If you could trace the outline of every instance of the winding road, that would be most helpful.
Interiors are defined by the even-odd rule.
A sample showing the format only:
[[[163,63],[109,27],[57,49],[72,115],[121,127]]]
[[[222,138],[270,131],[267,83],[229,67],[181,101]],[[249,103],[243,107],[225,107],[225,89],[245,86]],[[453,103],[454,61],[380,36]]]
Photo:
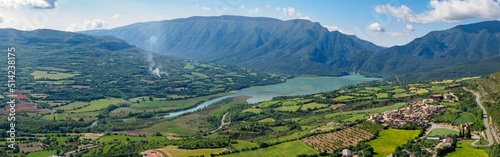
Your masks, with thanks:
[[[224,121],[225,119],[228,114],[229,114],[230,117],[230,113],[228,112],[224,114],[222,118],[220,127],[210,132],[211,133],[213,133],[222,128],[223,126],[228,125],[231,123],[230,118],[229,120],[226,124]]]
[[[486,110],[482,104],[481,105],[480,99],[480,95],[474,91],[472,90],[468,90],[467,88],[463,87],[463,89],[474,94],[476,97],[476,101],[478,105],[479,105],[483,112],[483,122],[485,126],[486,136],[487,134],[487,139],[489,143],[488,145],[476,145],[476,144],[479,140],[474,141],[471,145],[480,147],[484,147],[491,146],[493,143],[492,135],[490,129],[489,123],[488,122],[488,118]]]

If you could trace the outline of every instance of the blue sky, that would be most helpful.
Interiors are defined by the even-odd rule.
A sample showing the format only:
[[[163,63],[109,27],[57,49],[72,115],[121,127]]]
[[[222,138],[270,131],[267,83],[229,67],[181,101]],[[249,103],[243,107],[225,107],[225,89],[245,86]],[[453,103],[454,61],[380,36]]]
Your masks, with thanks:
[[[352,34],[381,46],[390,46],[406,44],[416,38],[424,35],[431,31],[448,29],[457,25],[489,20],[500,20],[500,6],[496,0],[357,0],[316,0],[312,1],[298,0],[185,0],[178,1],[166,0],[18,0],[14,1],[6,0],[0,0],[0,27],[27,30],[45,28],[69,31],[77,31],[95,29],[108,29],[139,22],[164,20],[194,16],[206,16],[235,15],[261,17],[270,17],[285,20],[302,18],[317,22],[331,30],[337,30],[346,34]]]

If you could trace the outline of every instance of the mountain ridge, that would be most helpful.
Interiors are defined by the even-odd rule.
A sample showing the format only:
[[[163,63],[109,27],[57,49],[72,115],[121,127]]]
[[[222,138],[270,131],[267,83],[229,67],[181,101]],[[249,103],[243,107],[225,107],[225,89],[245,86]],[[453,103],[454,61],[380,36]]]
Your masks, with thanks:
[[[262,17],[220,16],[210,17],[195,17],[133,24],[108,30],[98,30],[81,32],[92,35],[113,35],[141,48],[168,55],[184,58],[235,65],[267,72],[291,74],[309,74],[338,76],[348,74],[345,70],[337,68],[342,62],[346,58],[362,49],[377,50],[383,49],[371,43],[352,36],[344,35],[337,31],[330,32],[318,23],[299,19],[283,21],[277,19]]]

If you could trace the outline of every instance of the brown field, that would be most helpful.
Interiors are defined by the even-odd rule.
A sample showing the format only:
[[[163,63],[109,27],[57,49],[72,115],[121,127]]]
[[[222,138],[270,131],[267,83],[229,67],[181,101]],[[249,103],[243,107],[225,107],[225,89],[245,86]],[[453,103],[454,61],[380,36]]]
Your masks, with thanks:
[[[345,104],[334,104],[336,105],[331,105],[330,108],[332,108],[334,110],[337,108],[347,105]]]
[[[52,102],[47,104],[51,105],[49,106],[54,106],[58,105],[59,106],[65,103],[56,103]]]
[[[70,133],[70,135],[84,135],[79,138],[80,139],[87,139],[96,140],[105,134],[91,133],[78,134],[76,133]]]
[[[70,87],[78,89],[83,88],[90,88],[90,86],[74,85]]]
[[[329,154],[334,152],[332,151],[340,148],[347,147],[350,145],[355,146],[359,142],[363,140],[370,139],[374,134],[378,130],[382,130],[383,128],[381,125],[369,122],[366,122],[361,124],[338,131],[307,137],[302,140],[303,142],[317,150],[322,152],[326,150]]]
[[[19,143],[19,150],[21,151],[28,152],[32,152],[42,150],[44,149],[41,147],[41,143],[37,142],[32,142],[30,143]],[[27,146],[29,145],[30,147]],[[31,146],[32,144],[32,148]]]
[[[54,113],[55,111],[56,110],[46,109],[37,108],[37,104],[33,103],[23,102],[18,102],[20,103],[16,103],[15,109],[16,113],[23,113],[34,114],[41,113],[39,114],[46,113]],[[0,114],[6,114],[10,113],[9,109],[11,108],[7,105],[6,104],[5,108],[0,109]]]

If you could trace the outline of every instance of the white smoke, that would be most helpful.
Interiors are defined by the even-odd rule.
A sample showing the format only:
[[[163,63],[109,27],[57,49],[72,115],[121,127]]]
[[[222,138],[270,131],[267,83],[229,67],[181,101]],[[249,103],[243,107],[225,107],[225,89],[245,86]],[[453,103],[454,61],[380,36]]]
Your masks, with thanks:
[[[157,37],[153,35],[145,42],[149,44],[149,50],[146,58],[149,64],[149,66],[148,68],[151,73],[151,74],[158,75],[156,76],[161,77],[160,72],[160,68],[162,68],[162,66],[161,65],[157,66],[153,71],[153,69],[156,65],[155,61],[153,59],[153,53],[151,52],[153,49],[153,48],[157,43]],[[168,73],[165,72],[167,77],[168,75],[169,77]]]
[[[152,71],[152,73],[158,75],[156,76],[161,77],[161,75],[159,73],[159,68],[156,68],[156,69]]]

